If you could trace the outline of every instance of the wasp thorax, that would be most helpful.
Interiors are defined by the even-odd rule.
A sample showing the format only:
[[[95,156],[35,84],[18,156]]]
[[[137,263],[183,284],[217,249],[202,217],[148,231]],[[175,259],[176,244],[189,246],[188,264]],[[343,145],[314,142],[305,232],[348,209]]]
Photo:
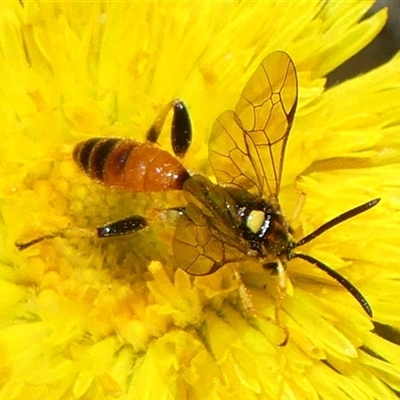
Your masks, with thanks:
[[[252,210],[249,214],[246,221],[246,224],[248,228],[252,233],[257,234],[262,228],[264,232],[267,228],[268,230],[269,222],[265,217],[265,213],[263,211],[259,210]]]

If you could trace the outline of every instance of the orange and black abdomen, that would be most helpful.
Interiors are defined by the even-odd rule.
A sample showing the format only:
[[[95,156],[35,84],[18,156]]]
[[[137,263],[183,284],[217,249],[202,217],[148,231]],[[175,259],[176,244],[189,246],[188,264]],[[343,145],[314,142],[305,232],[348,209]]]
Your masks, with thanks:
[[[189,178],[189,174],[177,158],[165,151],[158,148],[153,143],[141,143],[129,139],[115,138],[93,138],[76,145],[72,156],[76,162],[87,175],[94,180],[102,183],[106,186],[132,192],[155,192],[181,189],[185,180]]]

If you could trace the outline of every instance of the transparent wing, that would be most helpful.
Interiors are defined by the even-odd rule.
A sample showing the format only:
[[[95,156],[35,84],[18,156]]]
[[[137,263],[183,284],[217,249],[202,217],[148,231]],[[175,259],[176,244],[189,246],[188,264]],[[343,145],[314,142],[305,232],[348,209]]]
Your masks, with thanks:
[[[246,84],[234,111],[228,110],[221,114],[214,124],[210,137],[209,148],[209,154],[210,162],[217,179],[220,184],[239,187],[265,198],[276,198],[279,192],[283,163],[285,147],[292,124],[297,104],[297,79],[295,67],[289,55],[281,51],[277,51],[266,57]]]
[[[195,275],[205,275],[213,273],[227,263],[244,259],[249,249],[248,243],[241,238],[239,228],[241,222],[237,214],[234,202],[227,191],[220,186],[212,184],[208,179],[199,175],[193,175],[184,185],[183,191],[188,204],[182,216],[179,217],[173,243],[174,256],[178,266],[190,274]]]

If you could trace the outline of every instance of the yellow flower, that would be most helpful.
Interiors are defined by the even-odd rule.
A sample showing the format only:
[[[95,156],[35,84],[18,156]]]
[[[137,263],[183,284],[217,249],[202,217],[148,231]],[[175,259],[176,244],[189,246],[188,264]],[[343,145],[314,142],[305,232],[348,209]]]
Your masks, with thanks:
[[[398,306],[400,243],[400,117],[399,56],[375,70],[325,91],[325,75],[369,43],[386,22],[385,10],[361,21],[372,1],[314,1],[286,2],[36,2],[3,3],[0,12],[0,62],[1,170],[0,301],[1,399],[96,399],[111,398],[134,399],[395,399],[400,389],[400,315]],[[295,226],[297,239],[340,213],[376,197],[383,198],[377,207],[336,227],[305,246],[304,250],[347,277],[366,296],[375,314],[372,321],[348,292],[318,269],[298,259],[286,265],[292,287],[282,304],[281,319],[291,334],[287,346],[278,346],[282,332],[276,325],[246,313],[239,298],[238,284],[227,267],[207,276],[194,278],[174,266],[171,248],[173,225],[161,221],[137,234],[116,239],[58,239],[45,241],[20,253],[13,244],[18,240],[26,240],[70,226],[93,227],[124,216],[144,213],[148,209],[182,204],[179,194],[124,194],[105,188],[81,173],[70,158],[73,147],[79,141],[98,136],[119,136],[142,140],[160,109],[172,99],[182,98],[190,109],[195,138],[185,161],[189,170],[209,175],[207,142],[213,122],[223,110],[234,107],[247,80],[266,55],[278,49],[285,50],[295,61],[299,80],[299,106],[286,151],[280,201],[287,217],[292,216],[301,192],[306,200]],[[242,269],[242,277],[259,312],[273,318],[276,279],[256,264]],[[168,146],[167,125],[159,141]]]

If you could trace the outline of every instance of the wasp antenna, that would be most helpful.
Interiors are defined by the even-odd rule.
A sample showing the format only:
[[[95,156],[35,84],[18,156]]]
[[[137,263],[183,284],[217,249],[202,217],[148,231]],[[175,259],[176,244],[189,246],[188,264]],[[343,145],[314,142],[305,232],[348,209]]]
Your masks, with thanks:
[[[323,233],[335,226],[368,210],[378,204],[381,199],[377,198],[370,201],[345,212],[327,222],[294,244],[293,248],[301,246],[309,242]]]
[[[320,261],[308,255],[300,253],[293,253],[291,258],[300,258],[314,265],[325,272],[334,279],[341,285],[357,300],[369,317],[373,316],[372,310],[368,302],[358,289],[349,281],[343,276]]]

